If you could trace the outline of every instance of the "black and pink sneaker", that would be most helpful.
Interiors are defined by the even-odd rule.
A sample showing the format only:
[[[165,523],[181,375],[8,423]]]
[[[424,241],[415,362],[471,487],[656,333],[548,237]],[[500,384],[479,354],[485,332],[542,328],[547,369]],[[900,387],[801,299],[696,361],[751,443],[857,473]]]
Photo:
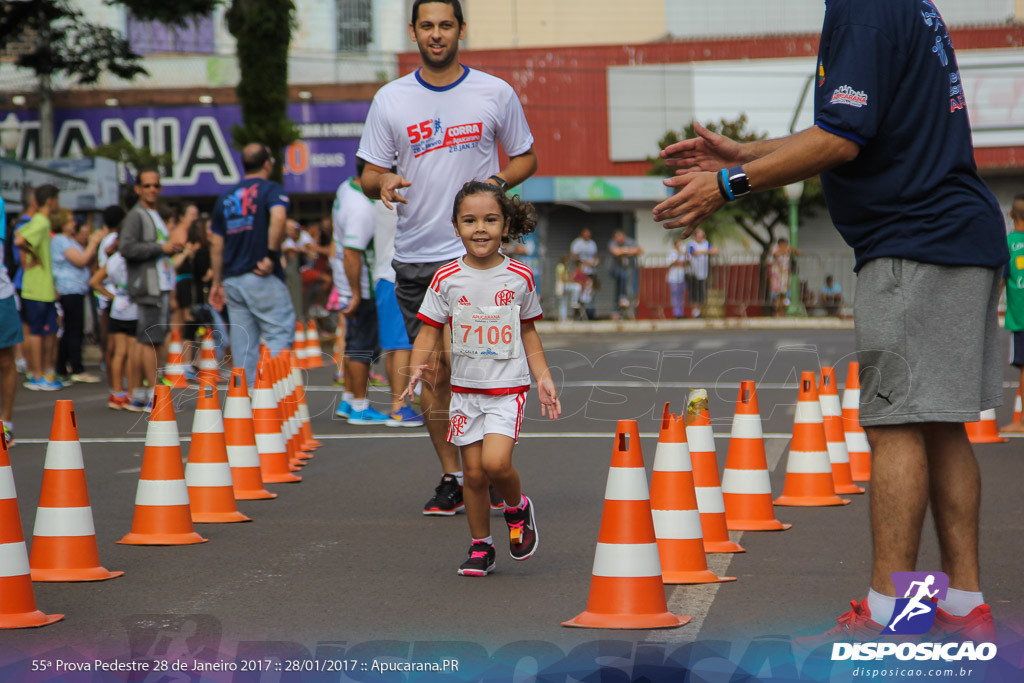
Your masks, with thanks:
[[[457,478],[451,474],[444,474],[439,484],[435,489],[435,495],[424,505],[423,515],[450,516],[464,510],[463,491],[463,486],[459,484]]]
[[[494,570],[496,553],[493,545],[482,541],[476,541],[471,544],[468,558],[458,569],[459,574],[465,576],[485,576]]]
[[[534,505],[531,500],[523,494],[523,498],[526,502],[523,507],[513,510],[505,509],[504,516],[510,532],[509,540],[510,554],[513,559],[520,561],[528,559],[536,551],[538,544],[538,535],[534,515]]]

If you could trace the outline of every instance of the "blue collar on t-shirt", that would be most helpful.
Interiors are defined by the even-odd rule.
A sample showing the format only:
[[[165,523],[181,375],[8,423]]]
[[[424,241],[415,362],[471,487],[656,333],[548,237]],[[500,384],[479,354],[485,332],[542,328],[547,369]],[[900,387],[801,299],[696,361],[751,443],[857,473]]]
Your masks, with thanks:
[[[458,79],[452,83],[444,86],[435,86],[424,81],[420,75],[420,69],[417,69],[414,75],[419,83],[424,87],[432,91],[439,92],[443,92],[454,88],[460,84],[470,74],[470,68],[460,63],[464,70],[463,74]]]

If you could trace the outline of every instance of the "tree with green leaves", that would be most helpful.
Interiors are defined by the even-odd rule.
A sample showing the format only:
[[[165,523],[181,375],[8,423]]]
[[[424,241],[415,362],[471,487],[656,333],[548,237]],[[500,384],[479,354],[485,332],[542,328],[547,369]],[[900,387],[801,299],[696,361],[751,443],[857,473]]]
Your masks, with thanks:
[[[234,0],[227,14],[227,28],[237,40],[237,53],[241,75],[236,91],[241,105],[243,124],[232,128],[233,144],[239,149],[251,142],[262,142],[275,152],[275,164],[272,179],[282,181],[283,149],[299,137],[297,130],[287,116],[288,93],[287,86],[288,55],[291,33],[295,25],[295,8],[293,0]]]
[[[35,72],[39,79],[41,157],[53,156],[52,77],[64,76],[79,84],[93,84],[106,71],[126,81],[147,73],[141,64],[141,56],[133,52],[124,35],[112,28],[88,22],[82,11],[74,7],[71,0],[13,0],[0,4],[0,51],[19,41],[30,46],[18,56],[17,64]],[[237,40],[237,53],[241,77],[236,89],[242,109],[243,125],[232,129],[233,142],[239,149],[252,140],[263,142],[276,152],[275,179],[281,179],[283,149],[298,137],[296,129],[287,116],[287,75],[290,38],[295,25],[295,8],[293,0],[232,0],[227,13],[228,29]],[[210,14],[222,0],[106,0],[110,4],[123,5],[136,19],[183,26],[189,19]],[[123,150],[113,150],[119,157]]]
[[[778,228],[789,229],[789,202],[781,188],[754,193],[728,204],[705,221],[701,226],[709,236],[721,241],[725,239],[737,239],[748,244],[751,240],[760,247],[760,282],[766,282],[766,261]],[[725,119],[704,124],[707,129],[740,142],[749,142],[766,139],[767,135],[749,130],[746,116],[742,115],[733,121]],[[819,180],[815,178],[804,182],[804,190],[798,205],[800,221],[814,215],[825,203]],[[662,149],[681,140],[697,137],[692,121],[682,132],[668,131],[658,142],[658,149]],[[647,161],[652,165],[647,175],[667,177],[675,173],[660,157],[648,157]]]
[[[738,237],[745,242],[753,241],[760,247],[762,262],[769,253],[777,227],[789,228],[789,204],[781,188],[768,191],[753,193],[744,198],[728,204],[708,219],[701,227],[711,236],[717,236],[719,240]],[[742,115],[737,119],[706,123],[705,128],[740,142],[748,142],[766,139],[767,135],[749,130],[746,116]],[[819,182],[815,179],[806,182],[799,206],[801,220],[814,215],[817,209],[825,205]],[[668,131],[658,142],[658,148],[662,149],[681,140],[696,137],[694,126],[691,122],[682,132]],[[648,157],[651,168],[647,175],[667,177],[675,173],[660,157]]]

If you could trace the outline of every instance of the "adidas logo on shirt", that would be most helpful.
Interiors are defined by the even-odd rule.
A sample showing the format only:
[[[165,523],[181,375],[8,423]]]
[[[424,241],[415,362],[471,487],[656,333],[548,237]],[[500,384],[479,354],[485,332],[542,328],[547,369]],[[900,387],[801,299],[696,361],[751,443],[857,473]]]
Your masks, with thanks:
[[[470,306],[471,304],[468,299],[464,296],[463,296],[459,299],[458,304],[462,306]]]

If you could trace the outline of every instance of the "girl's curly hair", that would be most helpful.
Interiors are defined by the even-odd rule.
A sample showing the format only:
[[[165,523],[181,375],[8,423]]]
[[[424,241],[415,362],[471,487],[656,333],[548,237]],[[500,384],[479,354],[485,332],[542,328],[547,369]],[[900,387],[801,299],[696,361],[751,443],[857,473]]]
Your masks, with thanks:
[[[478,194],[489,194],[494,197],[501,209],[503,217],[508,218],[509,226],[508,235],[502,238],[503,243],[508,243],[534,231],[537,225],[536,212],[532,203],[522,201],[519,195],[509,196],[494,184],[477,181],[470,181],[464,184],[454,200],[452,219],[453,225],[458,225],[458,213],[463,200],[467,197]]]

